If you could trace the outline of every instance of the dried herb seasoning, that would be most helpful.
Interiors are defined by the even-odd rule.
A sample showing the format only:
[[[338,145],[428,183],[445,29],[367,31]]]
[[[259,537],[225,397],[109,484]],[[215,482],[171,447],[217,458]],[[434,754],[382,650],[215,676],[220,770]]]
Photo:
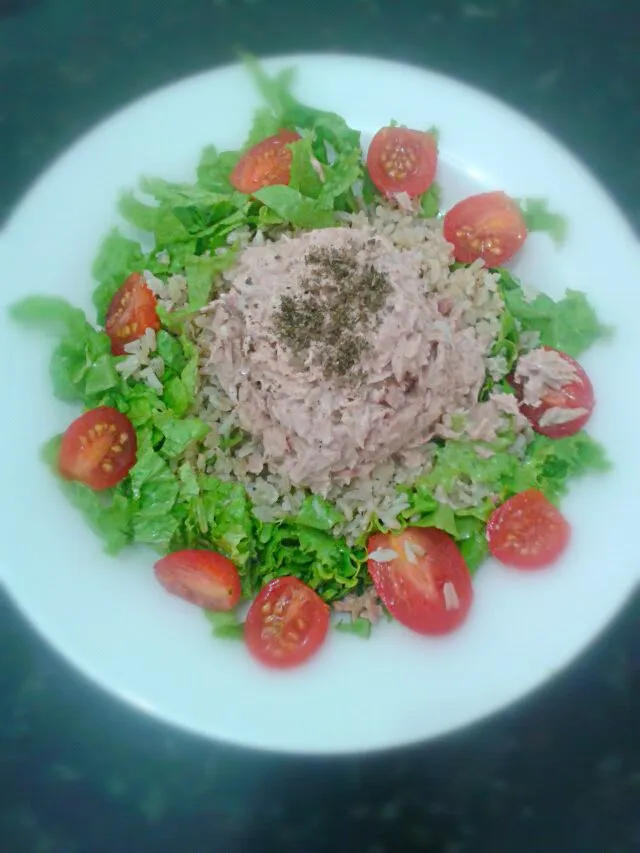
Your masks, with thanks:
[[[307,270],[299,281],[297,293],[283,296],[274,316],[274,329],[281,342],[298,357],[305,357],[312,348],[327,378],[351,374],[354,379],[358,372],[354,370],[360,362],[363,354],[370,346],[368,335],[379,321],[379,313],[392,289],[387,276],[378,270],[373,263],[361,263],[357,258],[358,247],[346,248],[311,248],[305,258]]]

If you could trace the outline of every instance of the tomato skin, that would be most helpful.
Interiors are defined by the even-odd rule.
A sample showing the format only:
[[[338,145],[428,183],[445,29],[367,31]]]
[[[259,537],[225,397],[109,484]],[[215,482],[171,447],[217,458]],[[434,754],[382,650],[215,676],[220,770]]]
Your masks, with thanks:
[[[217,552],[200,549],[186,549],[166,555],[155,563],[154,570],[157,579],[168,592],[200,607],[214,611],[230,611],[238,604],[241,594],[241,585],[238,571],[232,562]]]
[[[105,324],[105,330],[111,341],[111,348],[112,354],[117,356],[126,354],[125,345],[130,343],[140,338],[149,327],[158,332],[161,324],[157,312],[157,301],[155,295],[147,285],[143,276],[139,273],[133,273],[125,281],[114,295],[108,309]]]
[[[288,668],[300,665],[316,653],[326,637],[329,625],[329,607],[312,589],[295,577],[290,576],[274,579],[261,589],[249,609],[245,623],[245,639],[250,652],[261,663],[272,668]]]
[[[561,513],[539,490],[529,489],[510,498],[493,512],[487,524],[486,533],[490,552],[498,560],[508,566],[525,570],[533,570],[545,568],[555,562],[565,550],[569,542],[571,531],[569,524]]]
[[[277,185],[285,185],[289,183],[292,158],[292,153],[288,146],[292,143],[301,139],[297,132],[282,129],[279,133],[265,139],[255,145],[244,154],[234,168],[229,179],[232,186],[238,191],[249,195],[266,186]]]
[[[367,548],[370,555],[381,549],[395,551],[398,556],[385,563],[369,558],[368,569],[379,597],[394,617],[405,626],[421,634],[440,635],[453,631],[465,621],[473,600],[473,589],[468,568],[456,544],[448,534],[436,528],[410,528],[398,534],[374,534],[369,540]],[[448,606],[445,587],[447,583],[453,586],[455,606]],[[414,564],[407,557],[407,543],[414,552]]]
[[[62,438],[58,460],[59,473],[66,479],[78,481],[97,491],[107,489],[116,485],[126,476],[136,460],[137,444],[135,429],[127,417],[114,408],[103,406],[85,412],[70,424]]]
[[[579,363],[566,353],[549,347],[543,347],[544,350],[555,352],[572,367],[577,378],[558,389],[551,389],[542,399],[538,406],[532,406],[520,402],[520,410],[529,421],[536,432],[554,439],[572,436],[581,430],[589,420],[595,406],[595,396],[593,386],[587,374]],[[551,408],[555,407],[563,409],[584,409],[588,410],[572,420],[559,424],[540,425],[540,421],[545,413]],[[520,401],[523,393],[522,385],[513,376],[508,379]]]
[[[370,144],[367,155],[367,168],[372,181],[379,191],[388,196],[405,191],[412,198],[427,191],[433,182],[437,166],[437,144],[432,134],[400,127],[383,127],[375,135]]]
[[[453,206],[445,216],[443,224],[445,239],[453,245],[455,260],[461,263],[471,263],[481,257],[489,267],[500,266],[509,260],[519,251],[527,236],[527,228],[521,212],[517,205],[511,198],[501,191],[473,195]]]

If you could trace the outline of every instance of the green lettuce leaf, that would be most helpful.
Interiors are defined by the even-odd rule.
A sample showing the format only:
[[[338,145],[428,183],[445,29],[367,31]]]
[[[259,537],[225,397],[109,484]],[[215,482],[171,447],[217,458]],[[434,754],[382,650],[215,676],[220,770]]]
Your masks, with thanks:
[[[344,516],[330,503],[318,495],[310,494],[304,500],[300,510],[296,518],[297,523],[309,527],[324,531],[329,531],[338,523],[344,520]]]
[[[242,640],[244,637],[244,624],[238,620],[236,613],[232,612],[217,612],[204,610],[204,614],[212,628],[212,635],[217,638],[233,640]]]
[[[269,107],[262,107],[255,111],[250,131],[243,147],[243,151],[257,144],[267,138],[278,134],[282,127],[278,118]]]
[[[342,538],[333,537],[330,533],[297,523],[293,519],[276,523],[257,523],[257,563],[259,570],[257,577],[260,583],[266,583],[274,578],[294,574],[322,595],[326,601],[338,600],[366,580],[366,550],[362,547],[350,548]]]
[[[434,181],[426,192],[421,195],[419,201],[419,215],[424,218],[430,219],[438,216],[440,212],[441,198],[441,190],[438,183]]]
[[[237,151],[218,152],[214,145],[209,145],[203,150],[197,170],[198,183],[204,188],[217,193],[231,193],[235,191],[229,181],[230,174],[241,156],[241,152]],[[264,136],[255,136],[255,142],[260,141]],[[260,129],[258,128],[251,133],[261,133]],[[268,131],[265,136],[273,135]],[[269,130],[274,126],[270,123]],[[255,144],[251,140],[250,144]]]
[[[563,245],[566,240],[568,228],[568,220],[562,215],[550,211],[547,200],[540,198],[523,198],[517,200],[529,232],[540,232],[547,233],[558,246]]]
[[[323,167],[324,175],[324,182],[318,198],[319,203],[327,206],[331,205],[334,209],[354,212],[358,209],[354,189],[354,185],[362,182],[364,175],[364,167],[359,147],[339,153],[331,164]]]
[[[499,269],[501,291],[508,311],[520,324],[522,331],[538,331],[540,335],[540,343],[565,352],[573,357],[577,357],[598,340],[609,338],[613,333],[611,328],[600,323],[594,309],[583,292],[568,289],[563,299],[556,301],[542,292],[529,301],[525,296],[520,285],[507,270]]]
[[[72,306],[62,298],[50,296],[30,296],[12,305],[9,310],[10,317],[19,323],[44,330],[59,338],[59,342],[53,351],[50,362],[50,373],[55,397],[70,402],[80,402],[90,405],[98,395],[120,385],[121,381],[115,369],[116,360],[112,357],[110,341],[107,335],[94,329],[87,321],[83,312]]]
[[[591,473],[605,473],[611,468],[611,464],[602,445],[592,438],[583,430],[573,436],[561,439],[552,439],[538,434],[529,446],[523,468],[528,472],[522,476],[533,478],[535,486],[541,490],[550,500],[557,502],[566,492],[571,479]]]
[[[168,250],[172,271],[194,262],[193,255],[207,257],[206,252],[212,252],[212,258],[202,262],[212,268],[195,269],[195,275],[213,273],[223,268],[224,260],[215,256],[215,249],[226,246],[228,235],[239,226],[247,224],[250,202],[246,196],[228,187],[221,187],[222,191],[213,190],[199,182],[193,184],[169,182],[156,177],[145,177],[140,180],[140,191],[156,199],[152,205],[141,202],[131,191],[120,198],[119,211],[126,220],[138,228],[152,233],[155,239],[154,260],[158,250]],[[194,302],[193,309],[200,307],[202,284],[194,281]],[[150,259],[149,265],[156,271],[163,272],[157,263]]]
[[[70,504],[80,511],[89,527],[102,539],[105,551],[111,555],[117,554],[132,541],[130,504],[128,499],[121,489],[97,492],[81,483],[64,479],[59,476],[58,464],[61,436],[55,436],[42,448],[42,459],[56,476],[60,489]]]
[[[241,484],[225,482],[208,477],[201,484],[203,491],[201,497],[203,517],[206,524],[206,534],[209,541],[220,550],[240,568],[245,568],[250,560],[255,556],[254,523],[250,501],[246,492]]]
[[[171,411],[155,419],[155,424],[165,438],[162,448],[162,455],[167,459],[172,459],[178,457],[193,443],[201,440],[210,430],[209,426],[199,419],[194,417],[189,418],[176,417]]]
[[[323,164],[317,159],[314,147],[316,139],[314,131],[302,131],[302,137],[298,142],[291,143],[292,157],[291,173],[289,186],[309,198],[317,199],[319,208],[334,209],[352,211],[356,209],[354,185],[362,180],[364,169],[360,148],[347,149],[336,155],[330,164]],[[283,219],[288,219],[279,211]]]
[[[309,131],[303,131],[302,138],[298,141],[289,144],[292,154],[291,168],[289,186],[308,197],[316,199],[320,196],[324,185],[323,181],[313,165],[315,154],[313,150],[313,133]],[[320,164],[320,169],[324,170]]]
[[[135,241],[126,238],[115,228],[110,232],[102,243],[92,268],[93,277],[98,282],[93,294],[93,301],[97,314],[97,322],[103,326],[109,305],[116,291],[131,273],[141,271],[144,267],[144,257],[139,244]]]
[[[164,388],[162,400],[167,408],[172,411],[176,417],[181,417],[188,412],[193,402],[193,396],[190,395],[185,384],[180,377],[174,376],[164,382]]]
[[[87,321],[83,311],[73,306],[61,297],[41,295],[33,295],[25,298],[10,306],[9,315],[14,321],[52,334],[59,338],[70,337],[85,337],[87,333],[87,327],[93,331]]]
[[[265,186],[254,194],[256,198],[280,217],[282,221],[289,222],[295,227],[307,229],[330,227],[336,223],[335,215],[332,206],[322,206],[314,199],[303,195],[292,187],[281,185]]]
[[[166,406],[156,390],[150,388],[142,383],[136,383],[124,387],[120,393],[115,394],[100,402],[104,404],[113,405],[128,417],[138,432],[144,427],[151,428],[157,417],[166,411]]]
[[[164,360],[165,370],[168,369],[176,373],[180,373],[184,368],[186,364],[186,358],[182,347],[178,339],[162,328],[156,335],[156,341],[157,353]]]
[[[252,56],[244,56],[245,65],[270,109],[278,128],[314,131],[314,149],[316,156],[321,163],[329,164],[332,152],[338,154],[360,148],[360,133],[349,126],[343,117],[329,111],[319,110],[300,103],[293,95],[291,90],[295,79],[295,70],[288,68],[270,77]],[[266,113],[263,113],[262,122],[266,121]]]
[[[208,304],[215,295],[213,288],[216,277],[223,271],[231,266],[235,260],[235,254],[230,251],[219,255],[192,255],[187,258],[185,268],[185,274],[187,279],[188,297],[187,310],[191,312],[196,311]]]
[[[156,250],[172,245],[177,242],[183,242],[190,239],[190,233],[171,207],[145,204],[137,198],[133,192],[126,192],[121,196],[118,206],[118,211],[127,222],[143,231],[153,234],[156,242]]]
[[[358,618],[354,620],[340,620],[335,625],[335,629],[342,633],[354,635],[367,640],[370,636],[372,628],[372,624],[368,619],[362,618]]]
[[[185,462],[178,468],[178,477],[180,484],[180,500],[186,500],[196,497],[200,494],[200,486],[197,473],[189,462]]]
[[[116,359],[109,353],[106,352],[96,357],[89,366],[86,372],[84,382],[84,395],[88,398],[94,398],[99,396],[110,390],[121,386],[121,379],[115,368]]]
[[[133,503],[132,512],[133,535],[136,542],[148,544],[161,551],[167,551],[180,522],[173,512],[180,490],[179,481],[161,455],[151,446],[139,450],[136,463],[131,470],[129,477]]]

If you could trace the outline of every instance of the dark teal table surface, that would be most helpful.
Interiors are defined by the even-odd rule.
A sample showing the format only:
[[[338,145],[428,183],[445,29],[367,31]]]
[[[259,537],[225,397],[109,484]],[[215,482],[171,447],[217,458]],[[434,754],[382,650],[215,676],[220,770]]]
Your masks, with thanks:
[[[87,683],[39,639],[0,591],[0,852],[5,853],[203,853],[348,851],[354,853],[638,853],[640,849],[640,596],[636,596],[608,631],[570,669],[525,702],[477,726],[432,744],[385,755],[335,760],[312,760],[250,753],[199,740],[145,718]],[[0,149],[2,153],[0,217],[5,216],[31,181],[71,141],[114,109],[167,82],[233,59],[240,47],[261,54],[315,50],[338,50],[379,55],[432,67],[478,85],[525,111],[567,144],[598,174],[640,232],[640,3],[636,0],[474,0],[319,0],[173,0],[0,0]]]

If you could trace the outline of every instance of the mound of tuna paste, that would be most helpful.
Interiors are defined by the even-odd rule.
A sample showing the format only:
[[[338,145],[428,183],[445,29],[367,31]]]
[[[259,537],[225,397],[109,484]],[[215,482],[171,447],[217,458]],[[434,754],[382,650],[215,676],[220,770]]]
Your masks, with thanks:
[[[476,403],[488,369],[492,369],[488,353],[497,332],[502,305],[493,275],[479,266],[450,271],[450,247],[436,230],[419,240],[366,226],[327,228],[244,248],[230,276],[229,289],[208,307],[201,322],[208,351],[203,370],[217,381],[234,406],[239,425],[256,440],[248,469],[257,475],[265,466],[293,484],[326,494],[330,484],[347,483],[355,476],[366,476],[380,461],[396,455],[410,464],[411,454],[435,436],[451,436],[454,415],[463,414],[469,436],[492,440],[503,412],[519,417],[514,397],[498,394],[483,404]]]

